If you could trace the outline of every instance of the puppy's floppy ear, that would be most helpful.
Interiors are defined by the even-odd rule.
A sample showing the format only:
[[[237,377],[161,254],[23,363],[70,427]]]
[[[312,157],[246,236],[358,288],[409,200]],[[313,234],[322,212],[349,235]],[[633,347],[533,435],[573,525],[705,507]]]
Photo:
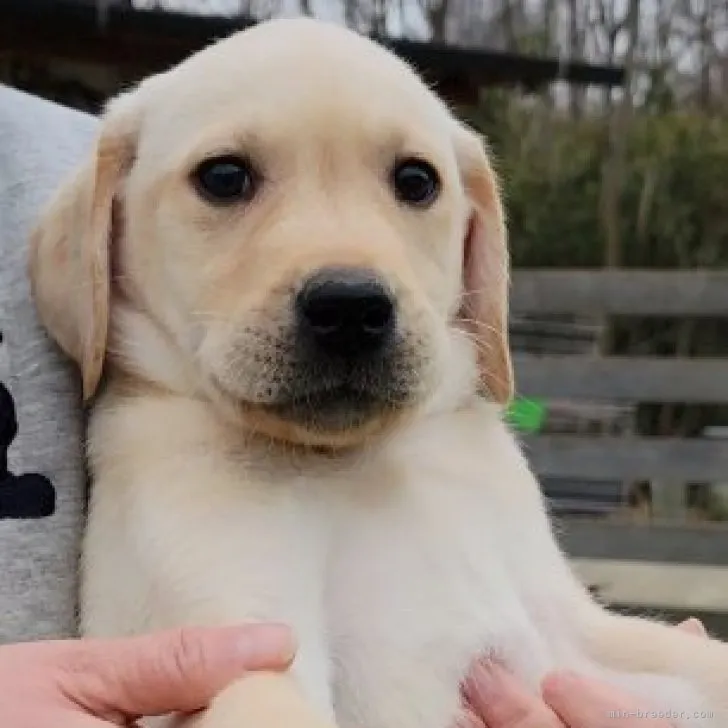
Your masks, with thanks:
[[[475,337],[478,348],[478,362],[482,387],[490,398],[501,404],[506,404],[513,395],[514,380],[508,340],[508,296],[509,264],[504,213],[496,176],[491,166],[484,143],[477,135],[462,126],[457,127],[455,144],[462,177],[470,203],[470,215],[464,237],[463,264],[463,306],[461,312],[462,326]]]
[[[101,129],[90,157],[58,193],[42,216],[31,237],[29,266],[32,291],[41,321],[66,354],[77,362],[82,372],[84,401],[95,393],[101,377],[106,351],[110,307],[112,222],[114,198],[121,181],[133,163],[138,135],[140,106],[133,92],[118,97],[109,105],[101,123]]]

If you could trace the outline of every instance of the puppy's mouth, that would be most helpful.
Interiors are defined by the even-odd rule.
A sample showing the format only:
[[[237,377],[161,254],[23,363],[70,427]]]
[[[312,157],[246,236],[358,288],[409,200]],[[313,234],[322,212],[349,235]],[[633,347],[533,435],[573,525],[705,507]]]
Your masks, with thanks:
[[[374,419],[401,407],[403,398],[389,395],[385,392],[370,388],[357,386],[350,383],[343,383],[333,386],[301,389],[264,407],[269,413],[280,419],[304,426],[308,429],[324,432],[334,432],[361,428]]]

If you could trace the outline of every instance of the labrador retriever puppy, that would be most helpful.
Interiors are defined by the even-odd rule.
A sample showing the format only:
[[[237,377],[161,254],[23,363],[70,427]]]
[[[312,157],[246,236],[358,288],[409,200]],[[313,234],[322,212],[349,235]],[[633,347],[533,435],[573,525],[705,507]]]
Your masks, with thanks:
[[[482,141],[462,125],[407,65],[375,43],[334,25],[299,19],[267,22],[221,41],[110,102],[93,154],[52,203],[32,237],[31,276],[40,317],[56,342],[81,368],[85,397],[94,399],[87,444],[93,487],[83,561],[82,628],[87,635],[127,635],[169,626],[279,619],[294,626],[301,648],[287,675],[253,675],[233,684],[194,720],[206,728],[338,725],[342,728],[450,728],[459,717],[461,681],[474,657],[489,652],[535,690],[546,670],[568,667],[626,688],[681,726],[728,726],[728,647],[645,619],[612,615],[595,602],[574,576],[554,541],[537,483],[500,414],[514,387],[507,340],[507,251],[499,188]]]

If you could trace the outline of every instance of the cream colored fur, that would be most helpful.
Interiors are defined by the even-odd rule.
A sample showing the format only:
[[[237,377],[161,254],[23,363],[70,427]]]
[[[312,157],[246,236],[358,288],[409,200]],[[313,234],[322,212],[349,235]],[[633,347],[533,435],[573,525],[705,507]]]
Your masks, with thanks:
[[[132,634],[167,626],[277,619],[293,624],[301,646],[289,676],[257,675],[234,684],[194,721],[204,728],[338,725],[342,728],[450,728],[459,713],[459,683],[476,655],[494,652],[534,689],[547,670],[564,666],[623,685],[662,711],[684,712],[676,726],[728,726],[728,647],[645,620],[612,615],[596,605],[572,574],[552,535],[536,481],[499,415],[513,388],[506,333],[507,253],[498,189],[483,146],[403,63],[368,40],[328,24],[290,20],[269,22],[221,42],[110,103],[94,155],[60,193],[34,234],[31,273],[40,316],[61,347],[81,365],[86,397],[96,395],[88,436],[93,489],[84,554],[83,630],[90,635]],[[409,406],[383,412],[359,429],[324,436],[278,418],[266,407],[283,378],[296,376],[280,337],[289,323],[290,295],[302,278],[324,265],[372,266],[392,285],[411,345],[416,377]],[[261,193],[247,205],[221,209],[206,204],[188,183],[191,169],[207,155],[231,151],[251,156],[265,171]],[[425,157],[438,168],[443,183],[440,198],[428,210],[406,209],[394,199],[388,179],[393,161],[408,153]]]

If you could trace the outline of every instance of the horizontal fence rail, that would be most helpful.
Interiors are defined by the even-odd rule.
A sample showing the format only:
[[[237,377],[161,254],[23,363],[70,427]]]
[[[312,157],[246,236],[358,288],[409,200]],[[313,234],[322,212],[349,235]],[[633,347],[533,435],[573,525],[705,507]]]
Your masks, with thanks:
[[[645,402],[698,404],[728,404],[728,360],[701,358],[691,359],[644,357],[548,356],[516,354],[514,359],[517,393],[523,396],[537,396],[545,398],[564,398]],[[725,295],[728,302],[728,286]]]
[[[526,453],[533,468],[541,477],[584,478],[584,487],[588,489],[590,480],[655,480],[674,483],[687,482],[728,482],[728,442],[717,440],[672,438],[583,436],[579,435],[537,435],[522,438]]]
[[[516,269],[512,275],[510,306],[513,313],[550,314],[643,316],[663,317],[682,316],[728,317],[728,271],[663,271],[618,269],[614,270],[550,270]]]
[[[597,522],[584,519],[562,519],[556,521],[555,530],[562,548],[575,558],[590,559],[638,560],[663,563],[714,565],[728,565],[728,530],[720,526],[706,526],[642,525],[623,523]]]

